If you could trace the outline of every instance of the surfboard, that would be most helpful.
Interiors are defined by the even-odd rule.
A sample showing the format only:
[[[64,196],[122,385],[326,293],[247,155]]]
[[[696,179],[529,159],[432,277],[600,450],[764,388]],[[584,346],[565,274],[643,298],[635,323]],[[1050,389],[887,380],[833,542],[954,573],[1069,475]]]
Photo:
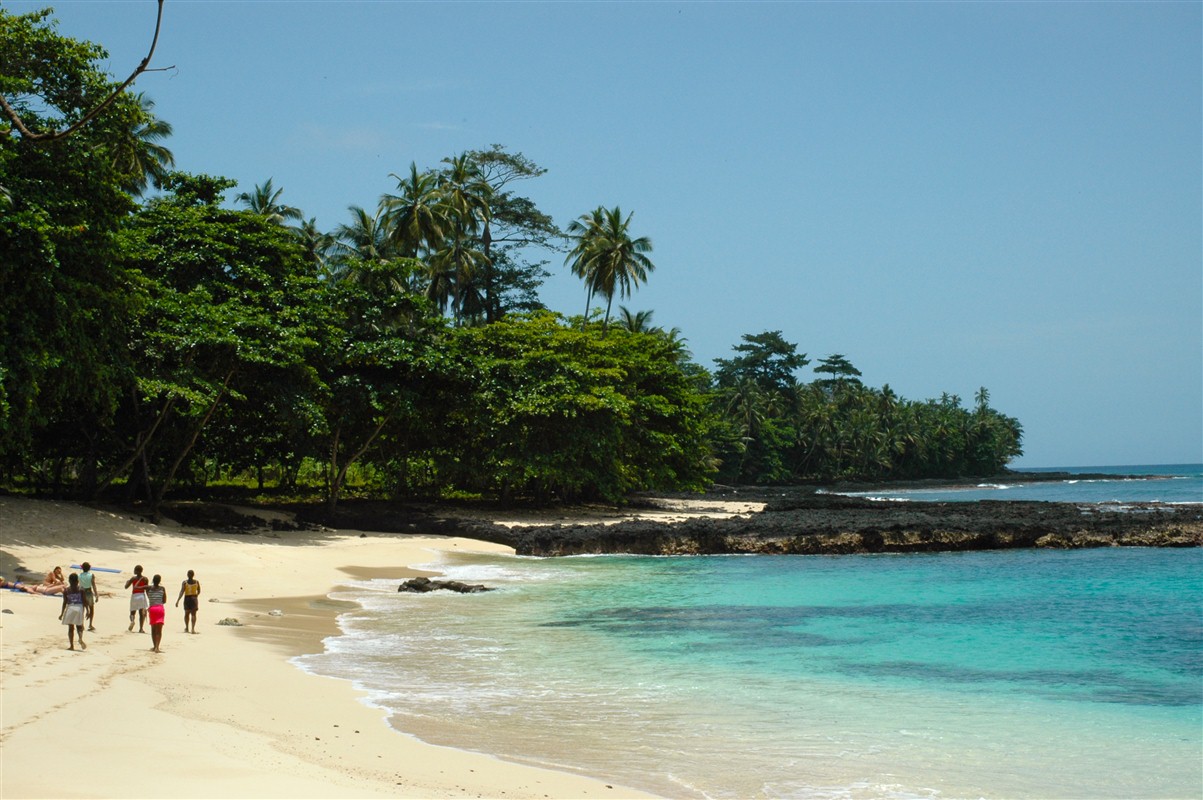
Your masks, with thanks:
[[[93,566],[89,569],[94,572],[119,573],[123,570],[118,569],[99,567]],[[71,569],[83,569],[79,564],[69,565]]]

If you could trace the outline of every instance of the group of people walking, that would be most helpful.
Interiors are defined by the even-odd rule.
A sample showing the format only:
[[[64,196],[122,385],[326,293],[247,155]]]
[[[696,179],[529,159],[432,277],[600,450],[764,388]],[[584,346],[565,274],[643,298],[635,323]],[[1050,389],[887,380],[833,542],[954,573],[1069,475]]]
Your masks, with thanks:
[[[62,608],[59,618],[68,628],[69,649],[74,650],[77,637],[81,649],[86,649],[84,638],[84,623],[89,631],[96,631],[93,625],[96,603],[99,593],[95,576],[88,562],[80,564],[81,572],[70,574],[62,592]],[[144,575],[142,565],[136,565],[132,577],[125,582],[125,588],[131,589],[128,631],[132,632],[136,617],[140,633],[145,633],[145,626],[149,621],[153,652],[161,653],[162,630],[165,622],[167,593],[159,574],[148,581]],[[196,621],[201,588],[193,570],[189,570],[176,599],[176,608],[184,600],[184,631],[196,634]]]

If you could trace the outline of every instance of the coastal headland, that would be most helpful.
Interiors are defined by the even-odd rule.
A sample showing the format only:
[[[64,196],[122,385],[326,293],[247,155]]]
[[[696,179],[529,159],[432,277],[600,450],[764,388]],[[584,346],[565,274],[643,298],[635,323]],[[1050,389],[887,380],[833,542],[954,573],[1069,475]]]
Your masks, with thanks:
[[[712,554],[824,554],[985,550],[1034,547],[1067,548],[1122,546],[1163,547],[1203,547],[1203,504],[1105,504],[1013,501],[929,502],[872,500],[789,487],[718,488],[705,495],[659,495],[636,498],[629,507],[535,512],[498,508],[487,513],[476,507],[420,506],[397,509],[381,503],[346,504],[336,513],[299,514],[300,518],[344,528],[383,530],[436,530],[513,547],[519,555],[548,556],[614,553],[661,555]]]

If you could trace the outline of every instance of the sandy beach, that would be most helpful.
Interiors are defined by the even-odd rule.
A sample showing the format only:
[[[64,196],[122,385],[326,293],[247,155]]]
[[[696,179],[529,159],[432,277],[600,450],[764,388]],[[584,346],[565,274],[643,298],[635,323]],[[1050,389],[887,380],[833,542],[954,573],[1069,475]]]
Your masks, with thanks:
[[[308,675],[288,662],[292,655],[321,651],[323,637],[336,634],[339,604],[326,596],[350,577],[415,577],[411,564],[429,563],[440,550],[506,551],[502,546],[460,538],[334,531],[314,531],[236,535],[147,522],[132,516],[68,503],[0,497],[0,574],[12,581],[19,574],[36,583],[51,567],[89,563],[122,572],[99,572],[95,632],[85,634],[87,650],[68,651],[66,629],[58,620],[61,599],[0,590],[0,798],[350,798],[355,797],[624,798],[650,796],[606,781],[505,762],[483,754],[432,746],[389,728],[382,712],[364,704],[350,682]],[[161,574],[169,598],[161,654],[152,653],[149,633],[129,632],[128,590],[122,588],[136,563],[150,576]],[[183,632],[183,610],[173,605],[187,570],[194,569],[202,589],[196,636]],[[217,625],[231,617],[242,626]]]

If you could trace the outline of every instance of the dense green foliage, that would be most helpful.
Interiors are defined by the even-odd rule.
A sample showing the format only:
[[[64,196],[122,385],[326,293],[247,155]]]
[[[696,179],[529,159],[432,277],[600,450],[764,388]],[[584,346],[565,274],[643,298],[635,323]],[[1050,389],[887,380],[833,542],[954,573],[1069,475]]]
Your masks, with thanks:
[[[915,402],[898,397],[888,386],[878,389],[867,387],[859,380],[860,372],[841,354],[822,359],[814,371],[819,377],[807,384],[796,381],[795,372],[810,362],[776,331],[745,336],[735,358],[720,361],[716,376],[718,410],[727,432],[719,449],[722,464],[719,480],[746,483],[787,483],[799,481],[886,480],[995,475],[1001,472],[1011,458],[1021,454],[1022,429],[1018,421],[989,408],[987,389],[978,390],[973,410],[963,408],[957,396],[945,394],[938,400]]]
[[[268,180],[224,203],[235,184],[223,178],[170,172],[174,157],[162,142],[171,132],[144,95],[124,94],[77,131],[53,142],[32,140],[11,128],[0,129],[0,459],[4,484],[85,496],[118,492],[156,507],[174,487],[193,490],[233,477],[303,495],[321,494],[331,505],[349,493],[398,498],[466,494],[504,498],[617,501],[639,490],[698,490],[715,481],[756,483],[978,475],[997,473],[1020,449],[1020,425],[990,408],[984,388],[968,410],[954,397],[915,403],[863,385],[855,367],[841,354],[821,359],[809,384],[797,377],[810,362],[776,332],[748,335],[712,373],[692,362],[680,333],[651,326],[651,312],[622,311],[610,326],[613,296],[628,297],[653,271],[650,239],[630,232],[631,214],[599,206],[562,231],[516,188],[544,173],[532,160],[498,146],[450,157],[432,171],[410,166],[371,211],[351,205],[348,223],[323,233]],[[32,131],[79,120],[116,86],[98,67],[103,50],[58,36],[45,13],[12,16],[0,9],[0,90]],[[561,253],[586,286],[586,314],[568,320],[543,308],[537,293],[552,253]],[[595,324],[588,303],[604,296],[605,316]]]

